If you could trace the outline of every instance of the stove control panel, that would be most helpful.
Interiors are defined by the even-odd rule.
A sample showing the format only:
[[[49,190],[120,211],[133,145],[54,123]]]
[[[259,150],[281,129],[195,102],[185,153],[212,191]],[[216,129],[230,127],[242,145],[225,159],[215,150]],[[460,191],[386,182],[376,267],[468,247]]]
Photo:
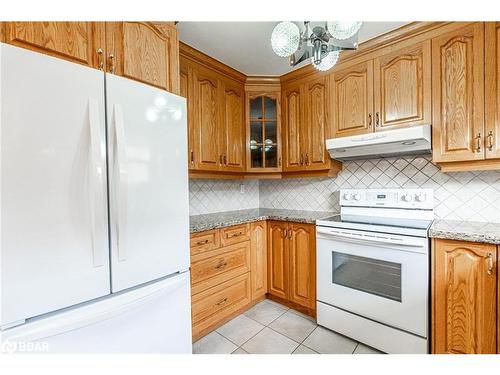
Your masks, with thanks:
[[[342,189],[340,192],[340,206],[370,207],[405,208],[412,209],[434,209],[434,204],[433,189]]]

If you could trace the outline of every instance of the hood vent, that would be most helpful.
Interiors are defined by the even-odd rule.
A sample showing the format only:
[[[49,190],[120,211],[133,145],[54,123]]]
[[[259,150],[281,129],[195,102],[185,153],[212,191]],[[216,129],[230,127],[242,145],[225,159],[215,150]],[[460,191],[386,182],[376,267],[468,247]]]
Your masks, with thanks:
[[[431,153],[432,149],[431,138],[431,125],[420,125],[411,127],[368,134],[330,139],[326,140],[326,146],[333,160],[348,160],[363,159],[375,157],[386,157],[402,155],[427,154]]]

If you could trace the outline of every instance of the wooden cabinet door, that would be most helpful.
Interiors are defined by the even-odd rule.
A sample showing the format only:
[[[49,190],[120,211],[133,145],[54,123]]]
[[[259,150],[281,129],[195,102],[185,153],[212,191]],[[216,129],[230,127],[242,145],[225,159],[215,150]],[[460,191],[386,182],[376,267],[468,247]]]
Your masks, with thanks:
[[[269,294],[285,299],[288,299],[288,269],[289,265],[288,250],[288,222],[270,221],[268,223],[268,290]]]
[[[219,170],[222,166],[222,155],[219,144],[221,124],[219,88],[220,82],[209,70],[193,69],[193,110],[194,118],[192,127],[193,131],[193,150],[196,168],[199,170]]]
[[[307,143],[304,147],[305,151],[305,156],[304,161],[307,170],[315,170],[328,169],[330,162],[330,158],[327,150],[325,141],[329,137],[331,133],[329,117],[328,82],[327,76],[310,82],[305,85],[305,120],[304,125]]]
[[[284,171],[296,171],[305,169],[305,157],[304,146],[307,146],[306,132],[304,130],[304,105],[303,103],[304,97],[301,85],[295,85],[285,89],[284,94],[284,99],[283,114],[285,134],[284,153]]]
[[[251,260],[251,274],[252,296],[252,300],[255,300],[259,298],[264,297],[267,292],[267,221],[260,221],[258,222],[251,223],[250,230]]]
[[[223,161],[223,169],[229,171],[243,172],[245,168],[244,157],[245,153],[244,148],[245,129],[244,112],[245,98],[243,88],[237,85],[225,83],[223,86],[223,115],[221,137],[221,146]]]
[[[105,32],[104,23],[100,22],[4,22],[4,37],[6,43],[63,59],[91,67],[96,68],[100,68],[100,63],[104,61],[105,45]],[[97,53],[100,48],[102,54]]]
[[[432,117],[433,133],[433,162],[447,162],[485,159],[483,145],[484,131],[484,32],[482,23],[475,23],[447,33],[432,39],[432,101],[433,113]]]
[[[186,98],[187,106],[187,115],[188,137],[188,169],[195,169],[196,166],[194,150],[194,133],[195,131],[193,126],[194,124],[194,111],[192,79],[192,72],[191,68],[182,66],[180,69],[179,83],[180,85],[180,95]]]
[[[433,289],[433,316],[434,338],[433,353],[496,353],[496,323],[496,297],[497,293],[496,266],[496,245],[444,240],[434,240]]]
[[[291,301],[308,308],[314,309],[316,304],[316,256],[315,225],[310,224],[290,223],[291,231],[291,235],[289,249],[289,298]]]
[[[485,150],[487,159],[494,158],[500,158],[500,22],[485,22],[485,57],[486,61],[485,82],[486,101],[485,110],[486,121],[485,136]]]
[[[334,137],[338,137],[349,136],[368,133],[373,131],[373,61],[367,61],[339,71],[334,73],[330,76],[331,82],[332,113],[334,132]]]
[[[375,127],[376,131],[391,129],[397,127],[426,124],[431,124],[431,46],[429,40],[413,46],[402,49],[380,57],[374,60],[374,85]]]
[[[107,71],[122,76],[142,82],[175,93],[179,93],[179,64],[177,31],[174,24],[167,22],[106,22]]]

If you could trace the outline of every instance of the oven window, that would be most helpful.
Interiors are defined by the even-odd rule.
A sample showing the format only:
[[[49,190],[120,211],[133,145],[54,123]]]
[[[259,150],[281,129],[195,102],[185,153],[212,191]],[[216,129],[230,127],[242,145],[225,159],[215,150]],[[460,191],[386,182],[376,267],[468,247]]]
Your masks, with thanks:
[[[401,264],[392,262],[357,256],[336,252],[332,252],[332,281],[333,283],[382,297],[401,302]]]

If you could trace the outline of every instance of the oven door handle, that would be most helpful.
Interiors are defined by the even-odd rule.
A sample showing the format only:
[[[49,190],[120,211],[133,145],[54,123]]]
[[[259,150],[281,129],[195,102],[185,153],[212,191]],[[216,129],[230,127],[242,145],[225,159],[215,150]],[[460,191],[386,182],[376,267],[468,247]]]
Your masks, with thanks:
[[[320,234],[325,235],[324,237],[328,239],[337,238],[350,241],[350,242],[365,243],[390,244],[399,246],[420,248],[424,246],[421,242],[408,241],[403,239],[390,238],[384,237],[386,238],[377,237],[369,235],[361,234],[352,234],[344,232],[340,232],[335,230],[321,228],[317,228],[317,233]]]

